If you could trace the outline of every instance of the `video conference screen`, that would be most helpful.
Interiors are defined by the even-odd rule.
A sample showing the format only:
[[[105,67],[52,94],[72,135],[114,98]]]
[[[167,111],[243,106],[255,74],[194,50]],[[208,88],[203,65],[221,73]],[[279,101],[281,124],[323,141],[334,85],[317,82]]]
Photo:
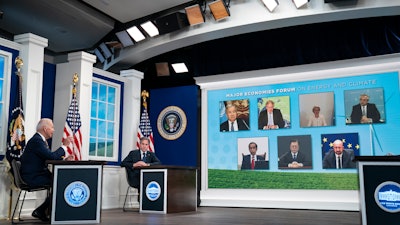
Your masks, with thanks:
[[[214,180],[213,176],[220,170],[227,171],[246,171],[290,173],[320,173],[356,174],[356,164],[353,160],[354,156],[389,155],[400,155],[400,150],[397,146],[397,138],[400,125],[400,114],[398,110],[400,101],[398,72],[385,72],[385,73],[361,75],[356,76],[324,79],[275,84],[214,90],[209,90],[207,94],[208,108],[208,170],[213,171],[209,175],[209,183]],[[224,188],[229,188],[229,184],[225,184]],[[214,188],[220,186],[211,184]]]

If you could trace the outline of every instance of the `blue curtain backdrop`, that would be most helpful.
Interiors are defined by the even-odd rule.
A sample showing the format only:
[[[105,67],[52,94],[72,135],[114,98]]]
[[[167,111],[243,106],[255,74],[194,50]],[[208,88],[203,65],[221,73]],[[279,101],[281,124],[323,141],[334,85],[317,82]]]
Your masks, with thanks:
[[[169,88],[155,89],[149,90],[150,94],[150,98],[148,103],[149,115],[154,137],[155,150],[156,154],[164,165],[193,166],[198,166],[198,151],[199,147],[198,142],[199,131],[198,116],[198,107],[199,103],[198,94],[199,90],[197,85],[192,85],[190,86],[185,86]],[[157,120],[160,114],[165,108],[171,106],[175,106],[181,108],[185,113],[187,121],[187,125],[184,133],[178,139],[172,140],[168,140],[161,136],[157,128]]]
[[[44,118],[48,118],[53,119],[54,101],[55,85],[56,69],[56,65],[54,64],[46,63],[45,61],[43,69],[43,79],[42,100],[42,104],[41,117]]]

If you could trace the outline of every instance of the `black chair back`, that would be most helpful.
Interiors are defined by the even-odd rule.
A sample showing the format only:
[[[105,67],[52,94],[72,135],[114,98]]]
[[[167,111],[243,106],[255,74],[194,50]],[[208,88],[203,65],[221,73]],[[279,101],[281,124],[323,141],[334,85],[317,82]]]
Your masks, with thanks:
[[[23,180],[20,173],[21,162],[14,159],[13,159],[11,163],[14,179],[14,183],[16,187],[20,189],[24,189],[28,187],[28,186]]]

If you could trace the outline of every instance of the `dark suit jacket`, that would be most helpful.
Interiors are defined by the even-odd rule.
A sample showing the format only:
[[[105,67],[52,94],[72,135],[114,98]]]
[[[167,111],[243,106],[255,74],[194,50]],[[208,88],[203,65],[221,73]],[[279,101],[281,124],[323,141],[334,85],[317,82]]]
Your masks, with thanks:
[[[140,169],[136,168],[133,168],[133,164],[139,161],[141,161],[141,150],[137,149],[136,150],[132,150],[125,158],[121,163],[120,166],[126,168],[128,178],[128,182],[130,186],[135,188],[140,189]],[[156,165],[161,164],[160,160],[157,157],[154,152],[147,151],[146,156],[146,160],[145,162],[150,164],[151,165]]]
[[[257,160],[255,164],[255,170],[258,169],[268,169],[269,167],[268,161],[265,161],[265,158],[259,155],[256,156]],[[250,158],[251,158],[250,154],[248,155],[244,155],[242,161],[241,170],[251,169],[251,162]],[[264,161],[264,163],[260,164],[261,163],[256,163],[259,161]]]
[[[273,109],[273,115],[274,125],[278,125],[279,128],[283,128],[285,124],[284,120],[280,110],[278,109]],[[268,119],[267,110],[264,110],[260,112],[258,119],[258,129],[261,129],[268,124]]]
[[[294,161],[292,155],[290,151],[288,151],[279,158],[279,167],[288,167],[288,164],[293,162]],[[299,151],[298,151],[296,156],[296,160],[295,161],[304,165],[302,166],[311,166],[311,161],[307,159],[306,155],[303,152]]]
[[[64,149],[60,147],[55,151],[53,152],[49,149],[47,144],[37,132],[27,143],[24,151],[20,158],[21,164],[21,174],[22,178],[29,186],[36,187],[50,185],[52,180],[52,176],[46,164],[46,160],[62,160],[65,153]]]
[[[373,121],[373,123],[379,122],[380,118],[380,114],[375,104],[369,103],[367,105],[367,117],[372,119]],[[362,115],[361,105],[359,104],[353,106],[351,116],[351,122],[354,123],[360,123],[360,122]]]
[[[248,122],[241,118],[237,118],[236,120],[238,125],[238,130],[249,130]],[[223,132],[228,132],[229,130],[229,120],[228,120],[224,122],[220,125],[220,131]]]
[[[345,149],[344,151],[343,149],[342,160],[342,167],[345,168],[355,168],[356,166],[355,162],[353,162],[354,156],[354,151],[349,149]],[[335,170],[336,166],[336,158],[335,153],[333,149],[330,150],[330,151],[325,154],[323,161],[323,168],[325,169],[334,168]]]

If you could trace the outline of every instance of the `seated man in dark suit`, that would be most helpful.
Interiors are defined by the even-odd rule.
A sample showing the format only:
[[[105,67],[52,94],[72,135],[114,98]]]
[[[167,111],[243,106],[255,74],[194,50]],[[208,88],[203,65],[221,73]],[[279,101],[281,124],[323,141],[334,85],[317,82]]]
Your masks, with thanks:
[[[274,103],[271,99],[266,102],[265,110],[264,108],[259,114],[258,121],[258,129],[273,129],[284,128],[285,124],[282,114],[280,110],[274,108]]]
[[[236,106],[232,104],[228,104],[225,108],[225,112],[228,119],[227,121],[223,122],[220,126],[220,131],[224,132],[229,131],[249,130],[248,122],[245,120],[241,118],[238,118],[238,114],[237,111]]]
[[[380,122],[380,114],[375,104],[371,103],[369,103],[369,96],[365,94],[361,94],[363,95],[360,95],[360,100],[359,104],[353,106],[352,108],[351,119],[351,123],[357,123],[355,124],[366,123],[375,123]]]
[[[281,156],[279,158],[278,164],[279,168],[302,168],[305,166],[311,166],[311,162],[305,154],[298,149],[300,149],[298,140],[293,139],[295,140],[291,140],[289,146],[290,150],[285,153]]]
[[[354,161],[354,151],[350,149],[344,149],[343,141],[339,140],[335,140],[333,143],[333,149],[326,153],[323,160],[323,168],[326,169],[333,169],[352,168],[356,168],[356,165]]]
[[[52,183],[52,176],[46,164],[46,160],[74,160],[73,155],[68,155],[67,150],[67,146],[73,141],[73,137],[69,137],[63,140],[62,146],[56,150],[52,152],[49,148],[47,141],[48,139],[52,138],[54,131],[54,126],[52,120],[46,118],[40,120],[36,127],[37,132],[27,143],[24,151],[21,157],[21,177],[29,186],[34,187],[50,186]],[[48,221],[48,212],[50,204],[50,200],[48,196],[41,205],[33,211],[32,216],[40,219],[43,221]]]
[[[250,154],[246,155],[244,155],[242,161],[241,170],[252,170],[263,169],[267,169],[269,168],[269,164],[268,161],[266,161],[264,157],[256,154],[258,146],[257,145],[255,142],[250,142],[248,146]]]
[[[157,157],[154,152],[149,151],[150,139],[147,137],[142,137],[140,140],[140,148],[135,150],[130,151],[130,152],[121,163],[120,166],[127,168],[128,178],[128,182],[130,186],[136,188],[140,191],[140,168],[152,165],[156,165],[161,164],[160,160]]]

